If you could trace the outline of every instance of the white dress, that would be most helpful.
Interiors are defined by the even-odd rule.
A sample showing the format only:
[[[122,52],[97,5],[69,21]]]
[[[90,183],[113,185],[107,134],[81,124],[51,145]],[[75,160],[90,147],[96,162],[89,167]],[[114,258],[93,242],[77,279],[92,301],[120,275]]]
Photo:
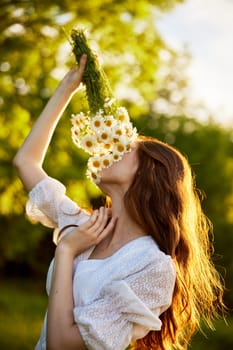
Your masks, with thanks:
[[[170,256],[162,253],[150,235],[134,239],[123,246],[110,257],[103,259],[88,259],[94,247],[83,253],[74,260],[73,271],[73,279],[74,317],[87,348],[93,350],[124,350],[132,341],[143,337],[151,330],[160,330],[162,325],[159,316],[170,306],[176,277],[175,267]],[[68,224],[83,224],[90,216],[83,211],[70,199],[65,194],[65,187],[57,180],[47,177],[38,183],[29,194],[29,200],[26,207],[27,214],[31,219],[40,221],[44,225],[55,228],[54,239],[56,241],[58,231]],[[46,350],[46,317],[45,315],[41,336],[36,346],[36,350]],[[53,260],[48,271],[46,286],[48,294],[50,290]],[[70,231],[67,229],[64,234]]]

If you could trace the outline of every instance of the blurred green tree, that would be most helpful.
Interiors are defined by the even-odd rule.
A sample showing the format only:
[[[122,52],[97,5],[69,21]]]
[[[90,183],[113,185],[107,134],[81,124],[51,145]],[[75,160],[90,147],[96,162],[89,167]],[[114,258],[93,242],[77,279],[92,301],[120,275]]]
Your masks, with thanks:
[[[93,39],[92,45],[100,56],[100,60],[109,78],[116,96],[128,109],[140,133],[157,137],[179,148],[189,159],[196,177],[197,187],[204,191],[203,209],[214,224],[215,252],[223,258],[214,261],[225,277],[228,290],[226,297],[229,306],[233,306],[232,283],[233,261],[232,252],[233,238],[232,234],[233,222],[233,182],[232,178],[233,166],[233,131],[217,125],[210,119],[205,124],[189,117],[198,113],[200,106],[189,106],[186,96],[187,82],[184,72],[190,58],[187,52],[175,52],[166,45],[156,28],[156,20],[161,11],[168,11],[183,0],[141,0],[137,1],[97,0],[74,1],[70,0],[47,1],[43,0],[2,0],[0,6],[0,163],[0,271],[28,274],[35,271],[44,275],[54,247],[48,237],[49,230],[39,225],[31,225],[23,216],[27,196],[11,164],[11,160],[62,77],[71,65],[75,65],[68,39],[71,29],[77,25],[85,26]],[[63,181],[67,186],[68,194],[84,206],[101,201],[100,192],[84,178],[87,156],[73,145],[71,141],[69,115],[85,108],[84,92],[80,91],[73,99],[57,128],[46,158],[45,167],[49,174]],[[229,334],[225,327],[222,336],[215,337],[213,348],[217,350],[225,343],[228,350],[233,343]],[[197,340],[196,349],[200,350],[202,341]]]
[[[39,264],[35,252],[45,230],[37,227],[27,226],[22,215],[26,200],[26,194],[12,167],[11,160],[29,131],[32,124],[51,95],[59,81],[71,65],[75,64],[68,39],[71,29],[77,25],[84,26],[91,34],[96,52],[101,51],[100,58],[109,77],[117,98],[122,99],[136,118],[143,112],[148,112],[158,93],[156,88],[159,84],[156,73],[163,61],[160,51],[175,55],[165,44],[156,29],[155,22],[158,12],[168,10],[180,0],[136,1],[91,0],[74,2],[70,0],[62,1],[8,1],[1,1],[0,10],[0,69],[1,75],[0,86],[1,90],[0,105],[0,156],[1,160],[0,179],[0,200],[1,226],[6,228],[7,233],[1,236],[1,251],[0,266],[4,265],[5,261],[31,259],[30,263]],[[84,179],[86,155],[76,149],[70,138],[70,123],[68,118],[63,118],[59,125],[50,148],[45,166],[49,173],[67,183],[69,193],[83,205],[90,205],[90,198],[100,195],[97,189]],[[86,107],[81,92],[73,100],[65,114],[69,115]],[[28,235],[28,231],[34,232]]]
[[[176,53],[167,47],[156,29],[156,19],[160,11],[167,11],[180,1],[114,1],[110,0],[77,2],[67,1],[46,2],[28,1],[3,1],[1,5],[0,37],[1,43],[0,49],[1,55],[0,69],[1,73],[0,122],[0,144],[1,168],[0,187],[1,193],[0,202],[1,222],[8,232],[1,237],[1,265],[7,260],[24,260],[27,251],[27,261],[33,264],[34,257],[29,255],[41,241],[44,229],[28,226],[22,216],[26,199],[26,195],[11,165],[11,159],[27,134],[33,122],[40,112],[68,67],[75,64],[68,39],[71,28],[78,24],[84,26],[90,31],[97,54],[101,50],[100,58],[109,77],[117,98],[124,103],[137,123],[138,129],[158,136],[169,143],[173,143],[188,154],[196,174],[198,186],[204,189],[207,197],[204,203],[207,214],[214,223],[217,247],[231,265],[232,262],[228,248],[228,233],[232,228],[232,161],[230,155],[232,151],[232,135],[230,130],[223,129],[211,122],[205,125],[185,117],[187,103],[185,92],[187,85],[184,70],[189,61],[188,53]],[[84,205],[90,205],[90,199],[100,196],[98,190],[84,179],[86,155],[76,149],[69,138],[69,118],[63,118],[59,125],[50,148],[45,166],[49,173],[68,184],[68,193]],[[79,93],[73,100],[65,115],[76,112],[85,107],[83,93]],[[34,233],[28,236],[28,227]],[[221,234],[224,231],[224,240]]]

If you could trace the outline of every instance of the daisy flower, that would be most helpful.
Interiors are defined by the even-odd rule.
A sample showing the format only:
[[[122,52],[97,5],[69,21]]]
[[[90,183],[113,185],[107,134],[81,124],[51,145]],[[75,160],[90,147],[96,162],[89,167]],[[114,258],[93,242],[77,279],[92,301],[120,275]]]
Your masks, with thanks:
[[[125,128],[125,134],[129,140],[130,139],[131,141],[135,141],[136,140],[138,136],[137,130],[134,126],[134,129],[131,123],[130,123],[126,125]]]
[[[113,162],[112,155],[113,154],[109,154],[102,156],[102,168],[107,168],[111,166]]]
[[[80,147],[84,149],[87,153],[92,154],[93,154],[93,152],[96,146],[97,142],[96,137],[93,135],[86,135],[81,139],[80,143]]]
[[[125,133],[124,126],[118,123],[113,127],[112,132],[112,137],[114,138],[118,138],[124,135]]]
[[[93,171],[89,169],[87,169],[86,174],[87,178],[88,178],[97,185],[99,184],[101,179],[100,175],[96,172]]]
[[[118,138],[118,142],[114,143],[113,148],[113,150],[115,150],[121,153],[125,153],[131,151],[131,145],[133,141],[134,140],[132,140],[125,136],[123,136]]]
[[[131,143],[133,142],[130,142],[126,143],[125,147],[125,151],[126,153],[131,152],[132,148],[131,150]]]
[[[81,131],[79,127],[75,126],[74,126],[71,128],[72,136],[77,138],[80,137]]]
[[[77,147],[81,147],[80,142],[80,130],[76,127],[72,127],[71,131],[72,135],[72,139],[74,143],[75,143]]]
[[[120,153],[121,154],[125,153],[126,151],[127,141],[122,137],[120,138],[119,138],[118,142],[114,144],[113,151],[116,151]]]
[[[103,127],[98,133],[98,138],[99,142],[105,143],[107,144],[111,143],[112,136],[111,135],[111,130],[107,129],[109,128]]]
[[[115,118],[111,115],[107,115],[106,117],[105,115],[104,122],[105,126],[109,128],[112,128],[116,123],[116,122]]]
[[[92,172],[96,172],[101,170],[102,163],[101,158],[102,157],[95,155],[97,156],[93,156],[89,158],[88,163],[88,167]]]
[[[116,111],[116,117],[120,122],[124,123],[128,123],[130,121],[127,109],[123,107],[118,107]]]
[[[111,155],[114,162],[120,161],[122,158],[122,153],[121,153],[116,150],[114,150]]]
[[[71,121],[73,125],[74,126],[80,128],[82,128],[86,126],[89,122],[89,117],[84,115],[84,113],[83,112],[79,112],[81,113],[74,115],[73,113],[71,117]]]
[[[100,130],[104,125],[104,120],[103,116],[99,113],[95,115],[91,120],[90,125],[91,129],[95,132]]]
[[[110,143],[103,143],[102,147],[103,147],[104,152],[110,152],[112,150],[113,146],[112,142]]]

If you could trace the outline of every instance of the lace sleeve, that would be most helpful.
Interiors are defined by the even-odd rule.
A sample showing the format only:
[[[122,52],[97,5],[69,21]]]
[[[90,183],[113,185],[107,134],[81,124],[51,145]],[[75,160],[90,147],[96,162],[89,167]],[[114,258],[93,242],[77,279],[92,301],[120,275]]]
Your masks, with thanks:
[[[54,228],[58,230],[63,228],[64,226],[72,224],[80,225],[88,219],[89,215],[84,211],[79,208],[79,206],[68,197],[66,195],[66,189],[64,185],[55,179],[50,177],[46,177],[41,181],[30,191],[29,195],[29,199],[26,205],[26,212],[28,217],[34,222],[39,222],[48,227]],[[56,235],[58,233],[56,230]]]
[[[171,258],[169,257],[161,262],[155,262],[149,265],[143,270],[136,273],[124,280],[120,281],[114,281],[103,289],[99,298],[89,305],[77,306],[74,310],[74,314],[75,322],[77,323],[87,348],[93,350],[121,350],[126,348],[132,341],[143,337],[151,330],[160,330],[162,325],[159,315],[169,307],[171,303],[175,280],[175,270]]]

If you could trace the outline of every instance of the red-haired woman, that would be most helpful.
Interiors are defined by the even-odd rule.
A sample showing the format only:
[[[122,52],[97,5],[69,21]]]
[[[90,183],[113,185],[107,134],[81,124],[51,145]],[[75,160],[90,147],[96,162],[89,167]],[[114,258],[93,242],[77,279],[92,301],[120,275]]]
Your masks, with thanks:
[[[47,289],[49,296],[48,309],[40,338],[36,346],[36,350],[69,350],[73,349],[112,350],[124,350],[130,343],[136,349],[186,349],[192,334],[198,328],[201,316],[209,323],[222,307],[222,288],[219,276],[210,260],[210,244],[208,238],[209,224],[202,212],[187,160],[174,148],[155,139],[142,137],[132,144],[130,152],[125,154],[120,161],[101,171],[100,189],[107,195],[111,209],[102,207],[90,216],[65,195],[65,188],[61,183],[47,175],[42,167],[45,154],[56,125],[64,109],[81,82],[86,59],[83,55],[79,69],[70,71],[61,82],[14,159],[14,163],[26,190],[30,191],[30,199],[27,205],[28,215],[55,229],[55,239],[57,246],[54,259],[49,268],[47,280]]]

